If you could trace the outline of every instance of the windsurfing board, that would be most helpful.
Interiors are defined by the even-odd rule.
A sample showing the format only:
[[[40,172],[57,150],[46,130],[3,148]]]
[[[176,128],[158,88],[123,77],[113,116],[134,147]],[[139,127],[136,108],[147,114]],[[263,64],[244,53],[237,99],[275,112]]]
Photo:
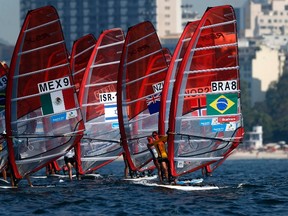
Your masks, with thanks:
[[[176,185],[178,184],[174,185],[168,185],[160,184],[156,184],[156,186],[161,187],[172,189],[174,189],[186,191],[191,191],[208,190],[213,190],[218,189],[220,188],[216,186],[206,185]]]
[[[45,175],[39,175],[31,176],[31,178],[39,179],[50,178],[50,177],[53,178],[69,178],[69,175],[55,174],[51,174],[47,176]],[[75,176],[77,175],[72,175],[73,178],[77,177]]]
[[[17,187],[10,186],[6,185],[7,186],[3,185],[0,185],[1,190],[2,189],[6,189],[17,188]]]
[[[16,188],[10,185],[12,184],[8,181],[1,178],[0,179],[0,188],[5,189]]]
[[[203,182],[203,179],[191,179],[193,180],[184,181],[182,181],[186,183],[184,184],[181,182],[180,184],[168,185],[156,183],[149,182],[146,180],[135,182],[135,184],[140,184],[146,186],[162,187],[164,188],[180,190],[185,191],[193,191],[208,190],[212,190],[219,189],[219,187],[214,185],[200,185],[198,184]],[[189,182],[191,183],[188,183]],[[197,182],[199,183],[196,183]]]
[[[125,181],[136,181],[149,180],[153,180],[157,178],[157,175],[152,175],[154,176],[147,176],[135,178],[124,178]]]
[[[87,174],[81,175],[81,179],[95,179],[103,177],[99,174],[97,173],[89,173],[91,174]]]
[[[203,178],[199,178],[197,179],[183,180],[178,180],[176,181],[176,185],[181,185],[185,186],[183,185],[199,184],[203,182]]]

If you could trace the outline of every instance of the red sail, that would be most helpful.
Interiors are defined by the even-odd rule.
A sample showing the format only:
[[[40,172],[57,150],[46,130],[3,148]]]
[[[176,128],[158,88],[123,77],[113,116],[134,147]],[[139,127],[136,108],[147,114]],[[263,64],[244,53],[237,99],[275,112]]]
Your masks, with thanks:
[[[94,36],[92,34],[88,34],[84,36],[75,41],[74,41],[71,54],[70,61],[70,65],[71,67],[73,80],[76,87],[77,92],[78,92],[86,69],[86,67],[96,44],[96,40]]]
[[[116,100],[116,92],[118,71],[124,40],[124,34],[122,30],[118,28],[107,30],[100,35],[92,53],[84,74],[79,93],[79,100],[85,124],[85,134],[80,143],[78,143],[75,153],[79,165],[78,169],[81,174],[89,173],[112,161],[121,155],[122,151],[123,151],[120,145],[120,134],[118,122]]]
[[[147,137],[151,135],[154,130],[158,131],[158,121],[160,105],[160,98],[163,85],[167,70],[167,63],[164,53],[153,25],[149,22],[143,22],[129,28],[126,37],[121,60],[119,71],[117,90],[117,104],[119,123],[123,147],[126,154],[129,165],[131,169],[140,171],[150,169],[154,166],[152,161],[152,157],[147,147]]]
[[[51,6],[46,6],[28,12],[22,27],[13,53],[10,70],[8,76],[6,108],[6,122],[7,138],[9,154],[9,160],[15,178],[20,179],[29,174],[38,170],[43,167],[48,163],[62,156],[78,142],[82,135],[84,127],[75,89],[72,80],[67,51],[65,44],[60,21],[56,10]],[[69,97],[69,110],[67,102],[67,97]]]
[[[161,97],[161,101],[165,101],[159,105],[161,105],[159,115],[159,134],[163,136],[164,134],[165,136],[168,129],[168,124],[170,107],[172,95],[173,88],[176,76],[178,72],[181,62],[186,51],[188,45],[192,36],[193,36],[194,32],[198,25],[199,21],[195,21],[193,22],[189,22],[185,27],[182,34],[181,35],[177,44],[169,65],[168,71],[166,76]]]
[[[174,87],[169,118],[168,153],[172,175],[177,176],[189,173],[215,162],[222,160],[242,141],[243,135],[243,120],[241,111],[240,90],[240,81],[238,59],[238,51],[236,25],[235,13],[232,7],[227,5],[218,7],[208,8],[202,18],[190,41],[176,77],[176,81]]]

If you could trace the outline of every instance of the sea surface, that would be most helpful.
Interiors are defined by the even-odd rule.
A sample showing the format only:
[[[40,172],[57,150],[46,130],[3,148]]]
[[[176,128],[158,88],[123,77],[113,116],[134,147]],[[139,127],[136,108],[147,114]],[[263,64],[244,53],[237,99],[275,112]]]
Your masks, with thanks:
[[[213,174],[213,176],[204,179],[204,184],[212,184],[217,185],[219,189],[200,191],[182,191],[153,186],[148,186],[136,184],[132,182],[123,180],[123,161],[116,161],[98,170],[101,177],[90,180],[85,179],[81,181],[54,178],[40,179],[31,178],[35,187],[29,188],[26,180],[20,181],[18,189],[0,189],[0,216],[9,215],[98,215],[147,215],[151,216],[158,215],[174,215],[250,215],[271,215],[275,216],[280,215],[288,215],[288,159],[258,159],[256,160],[226,160]],[[197,178],[201,176],[200,172],[185,177]]]

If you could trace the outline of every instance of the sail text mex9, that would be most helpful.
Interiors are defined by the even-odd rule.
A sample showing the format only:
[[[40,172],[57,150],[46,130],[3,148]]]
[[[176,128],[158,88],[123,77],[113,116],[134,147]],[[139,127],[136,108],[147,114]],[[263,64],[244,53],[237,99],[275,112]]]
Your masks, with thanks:
[[[49,162],[54,160],[63,155],[81,138],[83,131],[83,122],[74,86],[72,81],[67,51],[58,14],[53,6],[46,6],[28,12],[20,32],[14,51],[8,76],[6,110],[6,122],[9,159],[14,177],[19,180],[29,173],[34,172],[46,165]]]
[[[169,119],[168,151],[172,174],[176,176],[182,175],[223,159],[234,148],[241,142],[243,135],[243,125],[240,98],[240,83],[238,59],[238,50],[235,14],[233,8],[228,5],[223,6],[208,8],[202,18],[190,41],[176,77],[176,81],[174,86]]]

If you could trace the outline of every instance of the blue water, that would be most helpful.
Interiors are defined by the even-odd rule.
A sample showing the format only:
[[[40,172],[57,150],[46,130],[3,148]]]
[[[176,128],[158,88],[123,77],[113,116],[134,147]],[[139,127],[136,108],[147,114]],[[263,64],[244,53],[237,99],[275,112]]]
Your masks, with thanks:
[[[284,215],[288,215],[288,160],[257,160],[228,160],[214,172],[213,176],[204,180],[205,183],[214,184],[220,187],[220,190],[197,191],[183,191],[167,189],[159,187],[150,187],[136,184],[122,180],[123,170],[123,161],[116,161],[107,166],[97,170],[104,177],[95,180],[69,181],[65,179],[63,182],[56,178],[42,179],[32,179],[34,185],[45,185],[49,187],[28,187],[26,180],[22,180],[17,189],[0,189],[0,207],[1,215],[96,215],[148,215],[152,216],[157,215],[239,215]],[[201,177],[200,172],[190,176],[194,178]]]

